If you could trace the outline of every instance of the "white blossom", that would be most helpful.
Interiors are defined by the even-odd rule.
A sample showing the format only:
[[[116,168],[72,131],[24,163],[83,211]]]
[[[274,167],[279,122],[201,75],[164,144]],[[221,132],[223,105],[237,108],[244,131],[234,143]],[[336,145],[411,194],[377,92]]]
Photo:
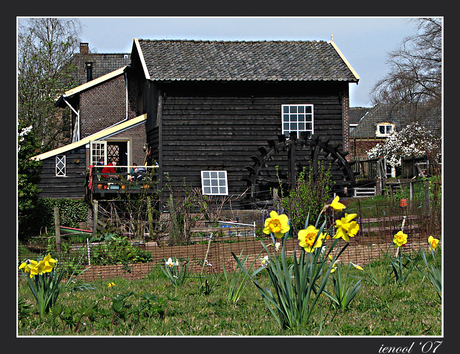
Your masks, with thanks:
[[[396,132],[386,139],[385,143],[376,145],[367,152],[368,158],[377,158],[384,157],[389,165],[396,167],[401,165],[401,158],[404,157],[419,156],[427,153],[430,154],[440,149],[440,139],[436,137],[423,127],[416,122],[415,123],[408,125],[399,132]]]
[[[24,137],[31,132],[32,128],[32,125],[29,126],[24,128],[23,128],[19,134],[18,133],[19,138],[18,151],[19,152],[21,147],[20,144],[21,143],[24,141]]]
[[[177,261],[175,262],[171,259],[173,258],[168,258],[168,259],[165,263],[165,265],[170,267],[179,266],[179,262]]]

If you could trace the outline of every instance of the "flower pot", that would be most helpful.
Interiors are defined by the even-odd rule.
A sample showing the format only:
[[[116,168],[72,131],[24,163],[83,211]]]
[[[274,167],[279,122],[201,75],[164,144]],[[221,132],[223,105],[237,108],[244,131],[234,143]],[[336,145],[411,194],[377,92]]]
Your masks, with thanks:
[[[99,189],[103,189],[104,185],[103,187],[103,184],[97,184],[97,188]]]

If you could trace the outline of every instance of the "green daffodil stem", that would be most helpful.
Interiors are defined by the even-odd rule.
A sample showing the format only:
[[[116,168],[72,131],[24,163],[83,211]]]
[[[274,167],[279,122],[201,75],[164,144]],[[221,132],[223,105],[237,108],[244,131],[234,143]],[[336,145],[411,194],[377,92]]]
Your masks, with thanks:
[[[406,216],[403,216],[403,219],[401,227],[401,232],[404,232],[404,228],[406,219]],[[397,247],[396,251],[395,256],[398,257],[400,247]]]

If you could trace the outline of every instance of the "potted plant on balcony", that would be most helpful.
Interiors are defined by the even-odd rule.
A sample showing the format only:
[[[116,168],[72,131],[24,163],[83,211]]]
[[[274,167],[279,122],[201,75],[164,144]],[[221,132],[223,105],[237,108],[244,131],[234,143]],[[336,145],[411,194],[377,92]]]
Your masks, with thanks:
[[[142,188],[145,189],[150,189],[153,185],[153,180],[151,176],[149,175],[145,175],[142,181],[143,183]]]

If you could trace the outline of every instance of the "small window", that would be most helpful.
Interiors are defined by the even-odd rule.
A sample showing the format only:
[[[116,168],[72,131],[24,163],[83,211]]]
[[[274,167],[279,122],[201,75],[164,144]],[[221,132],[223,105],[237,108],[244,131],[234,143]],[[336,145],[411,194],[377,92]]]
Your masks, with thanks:
[[[55,175],[58,177],[65,177],[66,175],[66,156],[64,155],[57,155],[55,160],[56,164],[55,171]]]
[[[228,195],[227,176],[227,171],[201,171],[202,191],[203,195]]]
[[[394,131],[394,124],[390,123],[380,123],[382,124],[377,124],[376,135],[376,136],[381,137],[387,137],[391,135]]]
[[[297,105],[282,105],[282,133],[289,137],[291,132],[297,132],[297,137],[300,138],[300,132],[308,132],[307,137],[311,137],[314,133],[314,129],[313,104],[305,104],[301,105],[295,104]]]
[[[90,159],[91,165],[92,165],[96,166],[100,161],[104,165],[108,163],[107,160],[107,141],[92,141],[90,145]]]

